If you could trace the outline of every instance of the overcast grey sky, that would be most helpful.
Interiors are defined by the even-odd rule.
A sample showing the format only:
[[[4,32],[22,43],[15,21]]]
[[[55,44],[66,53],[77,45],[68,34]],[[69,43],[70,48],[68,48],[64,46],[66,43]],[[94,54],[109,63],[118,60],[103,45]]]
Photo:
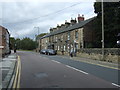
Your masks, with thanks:
[[[53,2],[55,1],[50,2],[46,1],[42,2],[38,0],[36,1],[38,2],[14,2],[16,1],[8,2],[1,2],[0,4],[1,8],[0,13],[0,23],[2,17],[2,25],[8,29],[12,37],[18,38],[29,37],[33,39],[37,33],[37,28],[33,28],[35,27],[39,27],[40,29],[40,33],[44,33],[48,32],[50,27],[56,27],[58,23],[59,25],[65,23],[65,20],[70,21],[71,17],[74,19],[75,18],[77,18],[78,14],[84,14],[85,19],[88,19],[95,16],[94,9],[94,0],[89,2],[72,2],[74,1],[68,2],[69,1],[63,2],[65,1],[59,2]]]

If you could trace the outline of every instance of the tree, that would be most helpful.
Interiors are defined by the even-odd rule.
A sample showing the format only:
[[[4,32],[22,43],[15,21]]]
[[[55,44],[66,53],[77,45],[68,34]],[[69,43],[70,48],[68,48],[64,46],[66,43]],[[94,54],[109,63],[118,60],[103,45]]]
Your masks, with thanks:
[[[36,36],[36,40],[45,35],[49,33],[42,33]]]
[[[16,41],[14,37],[10,37],[10,49],[14,49],[15,47],[15,43]]]
[[[19,49],[21,48],[21,41],[18,37],[15,41],[16,45],[16,48]]]
[[[120,24],[120,7],[119,9],[120,5],[120,2],[105,2],[103,3],[104,7],[103,6],[104,10],[104,26],[105,42],[105,47],[111,47],[109,48],[116,47],[116,43],[117,37],[116,37],[119,32],[120,34],[119,30],[120,30],[119,22]],[[96,40],[99,47],[101,46],[101,34],[102,32],[101,27],[102,23],[101,25],[102,16],[101,18],[102,13],[101,8],[101,2],[96,2],[95,1],[94,6],[95,11],[94,11],[97,15],[97,17],[95,21],[95,26],[94,24],[96,31],[97,36],[96,34],[97,37]]]
[[[23,38],[20,43],[21,43],[21,49],[26,50],[31,50],[36,49],[36,41],[34,41],[31,39],[27,37],[25,38]]]
[[[11,49],[16,49],[14,48],[18,49],[27,50],[31,50],[36,49],[36,44],[37,46],[36,41],[34,41],[31,39],[27,37],[22,39],[16,38],[18,39],[16,39],[12,37],[10,38],[10,42],[11,46],[10,44]]]

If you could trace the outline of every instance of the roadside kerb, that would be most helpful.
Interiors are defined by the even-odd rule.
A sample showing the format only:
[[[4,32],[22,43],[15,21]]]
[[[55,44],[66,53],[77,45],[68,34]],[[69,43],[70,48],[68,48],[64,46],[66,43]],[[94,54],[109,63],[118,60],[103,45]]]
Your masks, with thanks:
[[[58,55],[64,58],[71,59],[69,60],[74,60],[82,62],[96,65],[109,68],[120,70],[120,68],[119,64],[113,63],[102,61],[94,60],[86,58],[78,57],[72,57],[68,56]]]
[[[4,83],[2,85],[3,87],[2,88],[8,89],[12,88],[16,89],[14,88],[19,88],[20,80],[20,73],[21,67],[20,60],[19,56],[15,55],[16,56],[8,56],[8,57],[12,63],[12,64],[9,71],[7,75],[2,83]],[[3,59],[6,60],[8,59]]]

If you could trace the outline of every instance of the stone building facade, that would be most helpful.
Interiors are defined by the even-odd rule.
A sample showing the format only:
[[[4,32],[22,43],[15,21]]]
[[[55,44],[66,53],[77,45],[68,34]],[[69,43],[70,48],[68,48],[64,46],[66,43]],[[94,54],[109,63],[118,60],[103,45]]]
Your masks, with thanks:
[[[9,47],[10,43],[9,41],[10,35],[7,29],[1,26],[0,27],[0,57],[1,57],[9,53],[10,51],[10,45]]]
[[[65,24],[62,24],[60,27],[58,24],[56,28],[50,28],[50,33],[44,36],[39,39],[39,47],[40,51],[42,49],[53,49],[58,51],[58,53],[63,54],[64,51],[64,54],[69,54],[72,49],[75,53],[77,50],[77,49],[90,47],[94,47],[95,38],[95,34],[92,24],[93,26],[93,22],[95,18],[96,17],[91,18],[87,20],[84,20],[84,16],[82,16],[78,15],[77,20],[75,19],[71,19],[70,22],[65,21]]]

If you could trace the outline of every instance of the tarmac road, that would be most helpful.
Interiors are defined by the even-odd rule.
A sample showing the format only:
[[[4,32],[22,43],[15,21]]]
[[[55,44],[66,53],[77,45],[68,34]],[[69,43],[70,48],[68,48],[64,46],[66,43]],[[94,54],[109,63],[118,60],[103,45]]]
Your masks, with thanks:
[[[20,87],[23,88],[117,88],[119,87],[106,80],[94,75],[80,69],[76,69],[76,67],[74,67],[66,63],[59,62],[56,60],[60,60],[60,59],[59,55],[57,59],[55,60],[53,60],[53,58],[49,56],[45,57],[44,55],[41,55],[37,53],[31,52],[19,51],[18,54],[20,56],[22,68],[21,71],[21,80]],[[61,61],[67,62],[67,61],[61,58],[63,60]],[[87,63],[86,66],[83,67],[87,68],[88,67]],[[81,61],[80,63],[82,64]],[[88,70],[90,69],[89,67]],[[74,62],[76,62],[75,60]]]

